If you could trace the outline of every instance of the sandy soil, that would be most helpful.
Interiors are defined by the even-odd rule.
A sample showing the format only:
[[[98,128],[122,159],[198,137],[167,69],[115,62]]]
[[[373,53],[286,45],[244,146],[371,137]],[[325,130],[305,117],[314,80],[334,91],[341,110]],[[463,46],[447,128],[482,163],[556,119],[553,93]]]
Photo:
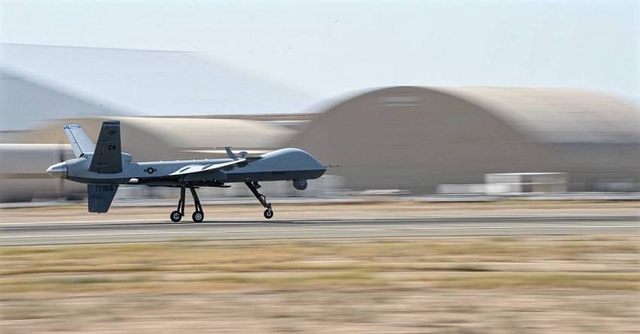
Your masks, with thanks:
[[[167,243],[76,246],[0,247],[0,326],[3,334],[24,333],[291,333],[300,332],[323,333],[638,333],[640,325],[640,236],[594,236],[572,237],[468,238],[393,240],[327,241],[211,242],[193,241]]]
[[[133,294],[98,296],[86,295],[37,299],[29,298],[4,302],[2,326],[4,334],[69,332],[86,333],[292,333],[300,332],[321,333],[637,333],[640,328],[639,295],[621,292],[601,291],[544,290],[540,291],[480,291],[407,288],[398,290],[364,289],[310,291],[273,291],[176,294]]]

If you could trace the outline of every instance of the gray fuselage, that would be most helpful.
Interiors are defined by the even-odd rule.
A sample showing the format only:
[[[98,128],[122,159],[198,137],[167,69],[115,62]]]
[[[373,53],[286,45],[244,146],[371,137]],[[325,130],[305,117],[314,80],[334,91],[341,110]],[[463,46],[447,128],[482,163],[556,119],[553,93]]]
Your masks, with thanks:
[[[225,183],[289,180],[298,180],[317,179],[325,173],[326,167],[305,151],[294,148],[285,148],[270,152],[242,163],[215,170],[179,175],[174,175],[186,167],[197,165],[212,165],[235,161],[231,158],[223,159],[189,160],[143,162],[132,162],[130,154],[122,153],[122,172],[109,174],[92,172],[88,170],[92,158],[90,154],[52,166],[52,170],[57,170],[65,175],[60,176],[73,181],[84,183],[95,183],[125,184],[129,183],[146,184],[150,186],[177,186],[181,184],[188,183],[198,186],[221,186]]]

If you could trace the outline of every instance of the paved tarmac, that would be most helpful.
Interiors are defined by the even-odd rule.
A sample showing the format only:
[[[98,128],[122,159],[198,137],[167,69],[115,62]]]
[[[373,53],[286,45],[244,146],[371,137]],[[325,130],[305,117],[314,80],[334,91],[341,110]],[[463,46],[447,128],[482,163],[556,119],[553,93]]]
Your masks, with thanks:
[[[638,215],[590,216],[545,215],[543,216],[505,216],[414,218],[298,220],[222,221],[211,221],[199,223],[193,223],[189,221],[176,224],[160,220],[127,220],[67,222],[43,221],[36,223],[20,223],[7,225],[0,227],[0,246],[113,243],[132,242],[154,242],[188,240],[243,240],[375,238],[440,237],[567,235],[602,234],[640,234],[640,219]]]

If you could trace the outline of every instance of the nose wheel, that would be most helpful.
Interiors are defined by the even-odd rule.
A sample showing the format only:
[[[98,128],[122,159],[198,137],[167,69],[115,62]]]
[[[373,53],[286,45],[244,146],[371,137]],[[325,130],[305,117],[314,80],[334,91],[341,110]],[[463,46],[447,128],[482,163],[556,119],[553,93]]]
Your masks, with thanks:
[[[245,183],[249,189],[250,189],[253,194],[266,209],[264,212],[264,216],[267,220],[272,218],[274,213],[271,206],[271,203],[267,201],[266,196],[265,196],[257,191],[257,189],[261,187],[260,186],[257,182],[251,182],[247,181]]]
[[[185,202],[186,188],[188,187],[191,193],[194,200],[195,207],[195,211],[192,215],[192,220],[195,222],[202,222],[204,218],[204,214],[202,206],[194,187],[191,185],[181,184],[180,198],[178,204],[177,210],[171,212],[170,217],[171,221],[176,223],[180,221],[184,215],[185,207]]]

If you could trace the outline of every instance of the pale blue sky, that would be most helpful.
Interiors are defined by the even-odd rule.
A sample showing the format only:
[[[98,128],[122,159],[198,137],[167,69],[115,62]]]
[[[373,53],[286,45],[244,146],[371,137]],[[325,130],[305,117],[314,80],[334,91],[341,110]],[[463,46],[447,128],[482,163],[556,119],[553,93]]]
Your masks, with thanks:
[[[189,50],[203,52],[210,58],[304,91],[321,101],[368,88],[393,85],[452,86],[533,86],[589,88],[640,101],[640,0],[576,1],[475,1],[463,0],[419,1],[36,1],[0,1],[0,42],[145,49]]]

